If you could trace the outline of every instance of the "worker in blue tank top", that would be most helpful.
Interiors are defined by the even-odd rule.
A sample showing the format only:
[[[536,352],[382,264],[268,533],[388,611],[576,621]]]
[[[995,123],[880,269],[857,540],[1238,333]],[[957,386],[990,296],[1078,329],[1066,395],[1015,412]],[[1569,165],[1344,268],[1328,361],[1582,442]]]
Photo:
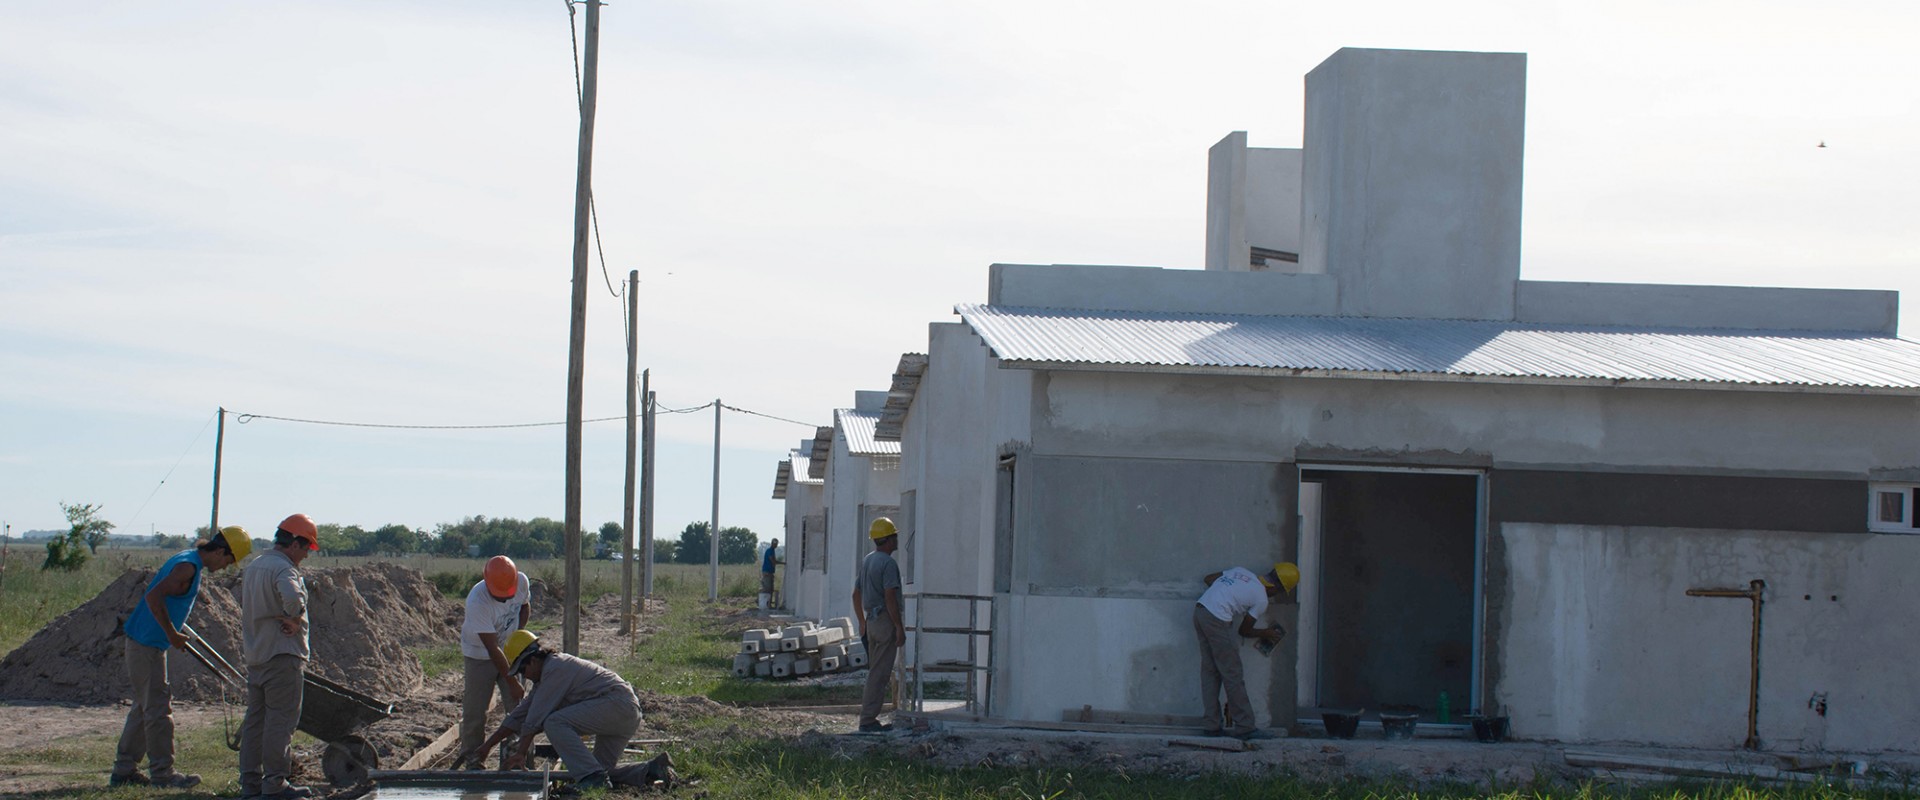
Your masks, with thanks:
[[[175,646],[185,647],[188,641],[180,629],[193,609],[200,590],[203,571],[217,571],[238,562],[251,551],[251,538],[245,530],[235,525],[169,558],[158,570],[125,623],[127,667],[132,690],[132,703],[123,728],[109,782],[110,786],[151,785],[166,788],[190,788],[200,783],[200,776],[175,772],[170,690],[166,667],[166,651]],[[149,762],[150,776],[136,770],[144,757]]]

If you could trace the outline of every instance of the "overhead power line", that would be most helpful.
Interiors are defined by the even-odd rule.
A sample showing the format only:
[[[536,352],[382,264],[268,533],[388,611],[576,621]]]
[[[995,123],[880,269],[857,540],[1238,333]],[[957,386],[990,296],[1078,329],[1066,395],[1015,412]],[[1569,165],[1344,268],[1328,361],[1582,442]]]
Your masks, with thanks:
[[[478,430],[532,428],[564,425],[566,421],[484,424],[402,424],[310,419],[254,413],[235,413],[237,421],[244,424],[257,419],[318,425],[382,429],[439,430]],[[658,414],[688,414],[712,408],[716,402],[710,401],[700,405],[683,408],[672,408],[656,402],[655,409]],[[813,424],[723,404],[722,409],[814,428]],[[584,419],[583,423],[600,423],[627,419],[625,415]]]
[[[573,0],[564,0],[568,13],[569,26],[576,90],[577,107],[584,109],[585,101],[580,71],[580,57],[577,30],[574,20],[575,12]],[[590,188],[588,194],[588,207],[595,243],[606,288],[614,298],[621,298],[621,292],[615,289],[608,271],[597,216],[597,207]]]

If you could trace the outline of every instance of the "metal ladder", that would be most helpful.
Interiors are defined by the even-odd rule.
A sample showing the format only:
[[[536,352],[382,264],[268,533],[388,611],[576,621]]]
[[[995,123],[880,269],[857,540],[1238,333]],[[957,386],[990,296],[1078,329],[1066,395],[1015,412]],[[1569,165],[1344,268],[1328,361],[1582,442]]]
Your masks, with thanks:
[[[991,628],[982,629],[979,624],[981,603],[986,603],[988,620],[992,619],[993,596],[922,592],[904,595],[914,601],[913,624],[905,629],[915,634],[912,663],[902,669],[911,676],[912,691],[911,706],[916,713],[924,711],[924,687],[926,674],[964,674],[966,687],[966,711],[971,714],[985,717],[991,690],[991,660],[993,649],[993,632]],[[930,664],[924,663],[920,634],[951,635],[965,636],[967,643],[967,656],[964,661],[947,659]],[[924,622],[928,601],[965,602],[968,609],[967,627],[927,627]],[[983,636],[986,640],[985,653],[981,652],[980,641]]]

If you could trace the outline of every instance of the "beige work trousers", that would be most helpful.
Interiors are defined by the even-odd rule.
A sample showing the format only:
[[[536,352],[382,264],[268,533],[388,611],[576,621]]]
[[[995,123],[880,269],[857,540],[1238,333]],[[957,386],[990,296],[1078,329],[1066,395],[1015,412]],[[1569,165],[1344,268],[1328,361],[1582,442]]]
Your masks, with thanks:
[[[1230,734],[1248,733],[1256,728],[1254,715],[1245,685],[1239,649],[1239,635],[1230,621],[1221,621],[1203,606],[1195,603],[1193,621],[1199,645],[1204,727],[1209,731],[1224,730]],[[1219,695],[1224,687],[1232,725],[1223,728]]]
[[[306,660],[291,654],[280,654],[261,664],[249,665],[247,675],[247,694],[246,709],[240,731],[240,787],[242,796],[279,793],[287,788],[292,765],[290,747],[292,736],[299,722],[304,694],[304,671]]]
[[[164,777],[171,774],[174,760],[174,725],[171,716],[171,700],[166,661],[166,650],[148,646],[130,638],[126,640],[125,657],[131,688],[131,704],[119,741],[112,771],[114,775],[125,776],[134,773],[143,757],[149,761],[153,777]]]
[[[887,699],[897,654],[901,643],[895,639],[895,627],[893,621],[883,614],[867,621],[865,645],[868,661],[869,674],[863,689],[859,723],[862,727],[876,724],[883,705]]]
[[[511,713],[513,706],[511,696],[509,678],[500,675],[492,660],[464,657],[464,686],[459,734],[459,752],[466,752],[478,747],[486,738],[486,726],[491,699],[497,694],[504,710]]]
[[[616,768],[642,719],[637,697],[630,691],[620,691],[559,708],[549,714],[542,725],[547,738],[573,779]],[[590,751],[584,743],[584,735],[595,736],[595,745]]]

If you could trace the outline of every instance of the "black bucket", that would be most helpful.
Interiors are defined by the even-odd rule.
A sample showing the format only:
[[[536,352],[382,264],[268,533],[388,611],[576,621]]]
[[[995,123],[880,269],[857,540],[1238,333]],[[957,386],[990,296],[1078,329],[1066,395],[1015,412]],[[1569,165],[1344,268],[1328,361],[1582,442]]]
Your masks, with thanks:
[[[1338,739],[1351,739],[1355,736],[1361,715],[1357,712],[1326,711],[1321,714],[1328,736]]]
[[[1509,718],[1505,716],[1486,717],[1482,716],[1469,717],[1477,740],[1484,743],[1498,743],[1504,741],[1507,735]]]
[[[1414,738],[1416,724],[1419,718],[1419,714],[1403,714],[1381,713],[1380,718],[1384,732],[1384,738],[1388,740],[1410,740]]]

